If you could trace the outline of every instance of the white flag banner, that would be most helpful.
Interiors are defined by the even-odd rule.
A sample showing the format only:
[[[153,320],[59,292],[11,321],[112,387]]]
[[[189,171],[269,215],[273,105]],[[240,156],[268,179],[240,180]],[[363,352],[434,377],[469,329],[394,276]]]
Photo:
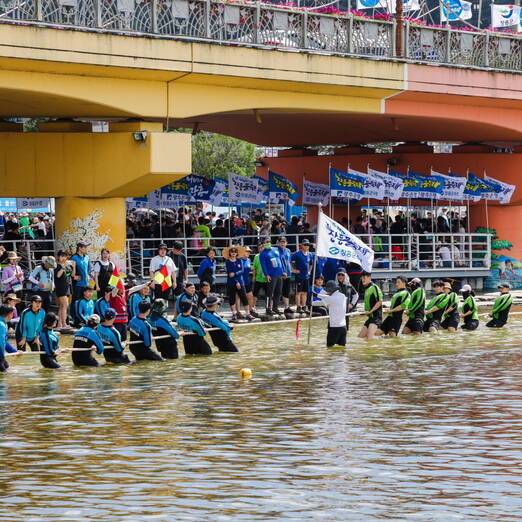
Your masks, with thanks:
[[[50,202],[50,198],[16,198],[16,204],[17,210],[25,210],[49,208]]]
[[[363,187],[364,193],[364,197],[380,200],[383,200],[385,196],[385,183],[380,177],[369,174],[360,173],[364,178],[364,183]]]
[[[149,193],[148,198],[148,208],[156,210],[160,208],[161,204],[161,190],[156,190]]]
[[[472,12],[472,3],[464,0],[442,0],[440,7],[440,16],[441,22],[450,21],[455,21],[471,19],[473,15]]]
[[[368,174],[377,177],[383,181],[385,186],[384,191],[384,197],[387,197],[391,200],[396,200],[400,199],[403,191],[404,185],[402,179],[379,171],[368,168]]]
[[[374,251],[370,248],[361,240],[335,221],[328,217],[320,210],[319,215],[317,234],[317,246],[316,253],[318,257],[325,257],[345,260],[346,262],[358,264],[365,271],[371,272],[374,258]]]
[[[501,28],[513,26],[518,26],[520,22],[521,12],[521,7],[516,5],[507,5],[491,4],[491,24],[493,28]]]
[[[443,191],[439,199],[447,200],[452,201],[461,201],[463,198],[463,193],[466,185],[467,179],[461,176],[452,176],[446,175],[436,172],[432,170],[430,174],[438,176],[444,179],[444,186]]]
[[[229,173],[229,204],[234,205],[244,203],[258,203],[258,183],[257,179],[238,175],[233,173]]]
[[[420,0],[403,0],[403,9],[406,13],[406,11],[415,11],[420,10]],[[392,13],[396,13],[396,0],[387,0],[387,8],[388,12]]]
[[[302,201],[303,205],[316,205],[321,204],[325,207],[329,202],[330,187],[328,185],[315,183],[305,180],[303,182],[303,194]]]
[[[210,195],[209,204],[213,206],[220,206],[222,202],[223,196],[225,192],[226,188],[226,184],[224,183],[219,182],[216,180],[212,194]]]
[[[487,180],[497,184],[500,186],[502,191],[499,200],[503,204],[507,204],[509,203],[514,192],[517,186],[503,182],[491,177],[484,175],[484,178]]]
[[[370,9],[387,8],[387,0],[357,0],[357,9],[359,10]]]

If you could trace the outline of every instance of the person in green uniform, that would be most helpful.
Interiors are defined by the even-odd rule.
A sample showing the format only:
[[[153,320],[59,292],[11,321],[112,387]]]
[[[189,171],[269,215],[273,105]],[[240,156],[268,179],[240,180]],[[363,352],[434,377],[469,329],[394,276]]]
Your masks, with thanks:
[[[264,248],[262,242],[258,246],[258,253],[254,257],[252,265],[254,282],[253,289],[253,311],[257,314],[255,307],[261,290],[263,290],[266,299],[267,291],[267,280],[262,269],[260,258],[260,253]]]
[[[427,332],[436,333],[441,327],[440,322],[448,301],[448,295],[443,290],[444,284],[441,280],[437,280],[432,284],[435,295],[430,301],[427,306],[426,313],[426,319],[424,323],[424,331]]]
[[[447,295],[448,299],[446,306],[444,310],[442,318],[441,327],[448,330],[448,332],[456,332],[457,330],[460,318],[458,308],[458,298],[457,294],[453,290],[451,283],[447,282],[444,282],[443,291]]]
[[[408,307],[410,299],[410,294],[407,289],[407,278],[403,276],[398,276],[395,282],[397,291],[393,296],[391,300],[390,307],[386,312],[387,316],[378,328],[376,332],[376,336],[387,335],[394,337],[399,334],[401,328],[404,312]]]
[[[372,280],[371,274],[367,271],[362,272],[360,281],[364,291],[364,311],[368,318],[361,329],[358,336],[360,338],[372,339],[375,335],[382,322],[382,307],[383,295],[381,289]]]
[[[463,299],[460,316],[463,321],[462,329],[467,330],[474,330],[478,328],[479,324],[478,308],[474,298],[474,293],[469,283],[462,286],[460,291],[462,295]]]
[[[426,297],[425,289],[422,286],[422,281],[418,278],[413,278],[408,285],[410,288],[411,293],[409,303],[407,308],[405,311],[408,317],[408,319],[403,329],[402,334],[408,334],[412,333],[415,335],[421,335],[424,327],[424,316]]]
[[[496,300],[494,304],[491,313],[488,315],[492,318],[486,325],[487,327],[494,328],[499,328],[505,325],[508,319],[509,311],[512,305],[513,299],[510,293],[511,285],[506,282],[498,284],[498,288],[501,294]]]

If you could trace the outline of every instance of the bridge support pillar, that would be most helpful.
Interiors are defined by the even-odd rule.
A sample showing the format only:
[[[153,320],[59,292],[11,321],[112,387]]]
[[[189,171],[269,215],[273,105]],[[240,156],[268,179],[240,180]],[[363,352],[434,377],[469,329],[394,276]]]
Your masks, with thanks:
[[[58,197],[56,201],[56,234],[58,242],[58,247],[69,252],[75,252],[77,242],[84,241],[90,243],[89,249],[96,257],[102,247],[110,248],[111,253],[121,258],[125,264],[126,212],[125,197],[99,198],[77,197]]]

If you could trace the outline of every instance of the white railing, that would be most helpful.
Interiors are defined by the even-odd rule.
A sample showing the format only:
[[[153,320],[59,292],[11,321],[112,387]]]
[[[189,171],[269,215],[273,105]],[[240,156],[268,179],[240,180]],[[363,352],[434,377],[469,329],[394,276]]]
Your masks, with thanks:
[[[469,31],[430,27],[406,21],[404,33],[405,57],[396,55],[396,21],[369,19],[348,13],[330,14],[314,13],[301,8],[289,8],[246,1],[230,3],[210,0],[4,0],[0,4],[0,22],[9,23],[26,22],[53,27],[75,27],[81,30],[123,33],[130,35],[146,35],[268,48],[301,50],[313,53],[324,53],[366,57],[397,58],[420,62],[515,71],[522,71],[521,55],[522,41],[519,36],[488,31]]]

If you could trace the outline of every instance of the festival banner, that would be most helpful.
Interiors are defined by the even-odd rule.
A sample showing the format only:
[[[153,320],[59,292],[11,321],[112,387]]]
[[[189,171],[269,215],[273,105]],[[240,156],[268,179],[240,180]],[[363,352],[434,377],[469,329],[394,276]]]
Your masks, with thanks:
[[[186,177],[174,181],[161,189],[161,204],[168,208],[191,201],[190,190],[190,185]]]
[[[410,11],[417,11],[421,9],[419,0],[403,0],[403,12]],[[396,13],[396,0],[386,0],[388,13]]]
[[[364,175],[360,175],[349,172],[345,172],[330,168],[330,191],[331,197],[347,198],[360,200],[364,195]]]
[[[228,189],[228,185],[225,179],[221,178],[214,178],[214,188],[209,200],[209,204],[213,206],[220,206],[225,198],[225,193]]]
[[[126,198],[126,206],[127,210],[146,208],[148,207],[148,199],[147,197],[144,197],[140,198]]]
[[[49,198],[16,198],[16,206],[18,211],[22,211],[38,209],[43,209],[41,208],[49,209],[50,202]]]
[[[496,201],[501,201],[502,197],[502,190],[499,184],[495,182],[486,179],[482,179],[482,191],[481,193],[482,199]]]
[[[509,203],[514,192],[517,186],[506,183],[485,175],[485,180],[493,182],[499,186],[501,190],[501,197],[499,201],[503,204],[507,204]]]
[[[432,175],[438,176],[444,180],[444,187],[440,199],[451,201],[461,201],[464,190],[466,185],[467,179],[464,177],[456,175],[446,175],[436,172],[432,170]]]
[[[284,177],[276,173],[269,170],[269,192],[270,202],[277,203],[287,203],[292,207],[298,199],[298,189],[293,183]]]
[[[482,188],[483,185],[482,180],[472,173],[468,173],[467,178],[467,182],[463,194],[463,200],[468,201],[472,201],[477,202],[481,200]]]
[[[229,181],[228,185],[229,191],[229,203],[233,205],[245,203],[257,203],[258,199],[258,183],[257,179],[238,175],[233,173],[229,173]]]
[[[364,178],[364,183],[363,187],[364,193],[364,197],[369,198],[380,200],[383,200],[385,196],[385,185],[384,181],[380,178],[369,173],[367,174],[349,169],[350,173],[359,175]]]
[[[403,181],[402,179],[392,175],[368,168],[368,173],[373,176],[380,178],[384,183],[385,187],[384,192],[384,196],[392,200],[397,200],[401,197],[403,190]]]
[[[405,175],[395,171],[389,171],[395,176],[402,177],[404,186],[402,197],[412,199],[440,199],[444,186],[444,180],[437,176],[430,176],[419,174],[409,170],[407,174]]]
[[[472,3],[464,0],[443,0],[440,5],[440,16],[441,22],[467,20],[472,18]]]
[[[502,28],[514,26],[518,27],[521,17],[521,7],[517,5],[509,5],[491,4],[491,26],[494,28]]]
[[[214,190],[215,185],[215,181],[198,175],[191,174],[182,179],[187,181],[189,185],[189,195],[192,199],[189,201],[202,202],[208,202],[210,199]]]
[[[302,205],[316,205],[321,204],[324,206],[328,205],[330,193],[330,188],[328,185],[310,182],[305,179],[303,182],[303,188]]]
[[[354,263],[362,267],[363,270],[371,272],[374,258],[374,251],[356,236],[351,233],[334,220],[326,216],[323,212],[319,212],[319,216],[317,234],[317,246],[316,253],[318,257],[325,257],[344,260],[349,263]]]
[[[160,190],[156,190],[149,193],[147,197],[148,201],[148,207],[149,209],[158,210],[161,206],[161,188]]]
[[[269,197],[268,182],[267,180],[258,176],[254,176],[254,179],[256,179],[258,184],[258,191],[257,202],[261,204],[261,203],[265,203],[268,202]]]

